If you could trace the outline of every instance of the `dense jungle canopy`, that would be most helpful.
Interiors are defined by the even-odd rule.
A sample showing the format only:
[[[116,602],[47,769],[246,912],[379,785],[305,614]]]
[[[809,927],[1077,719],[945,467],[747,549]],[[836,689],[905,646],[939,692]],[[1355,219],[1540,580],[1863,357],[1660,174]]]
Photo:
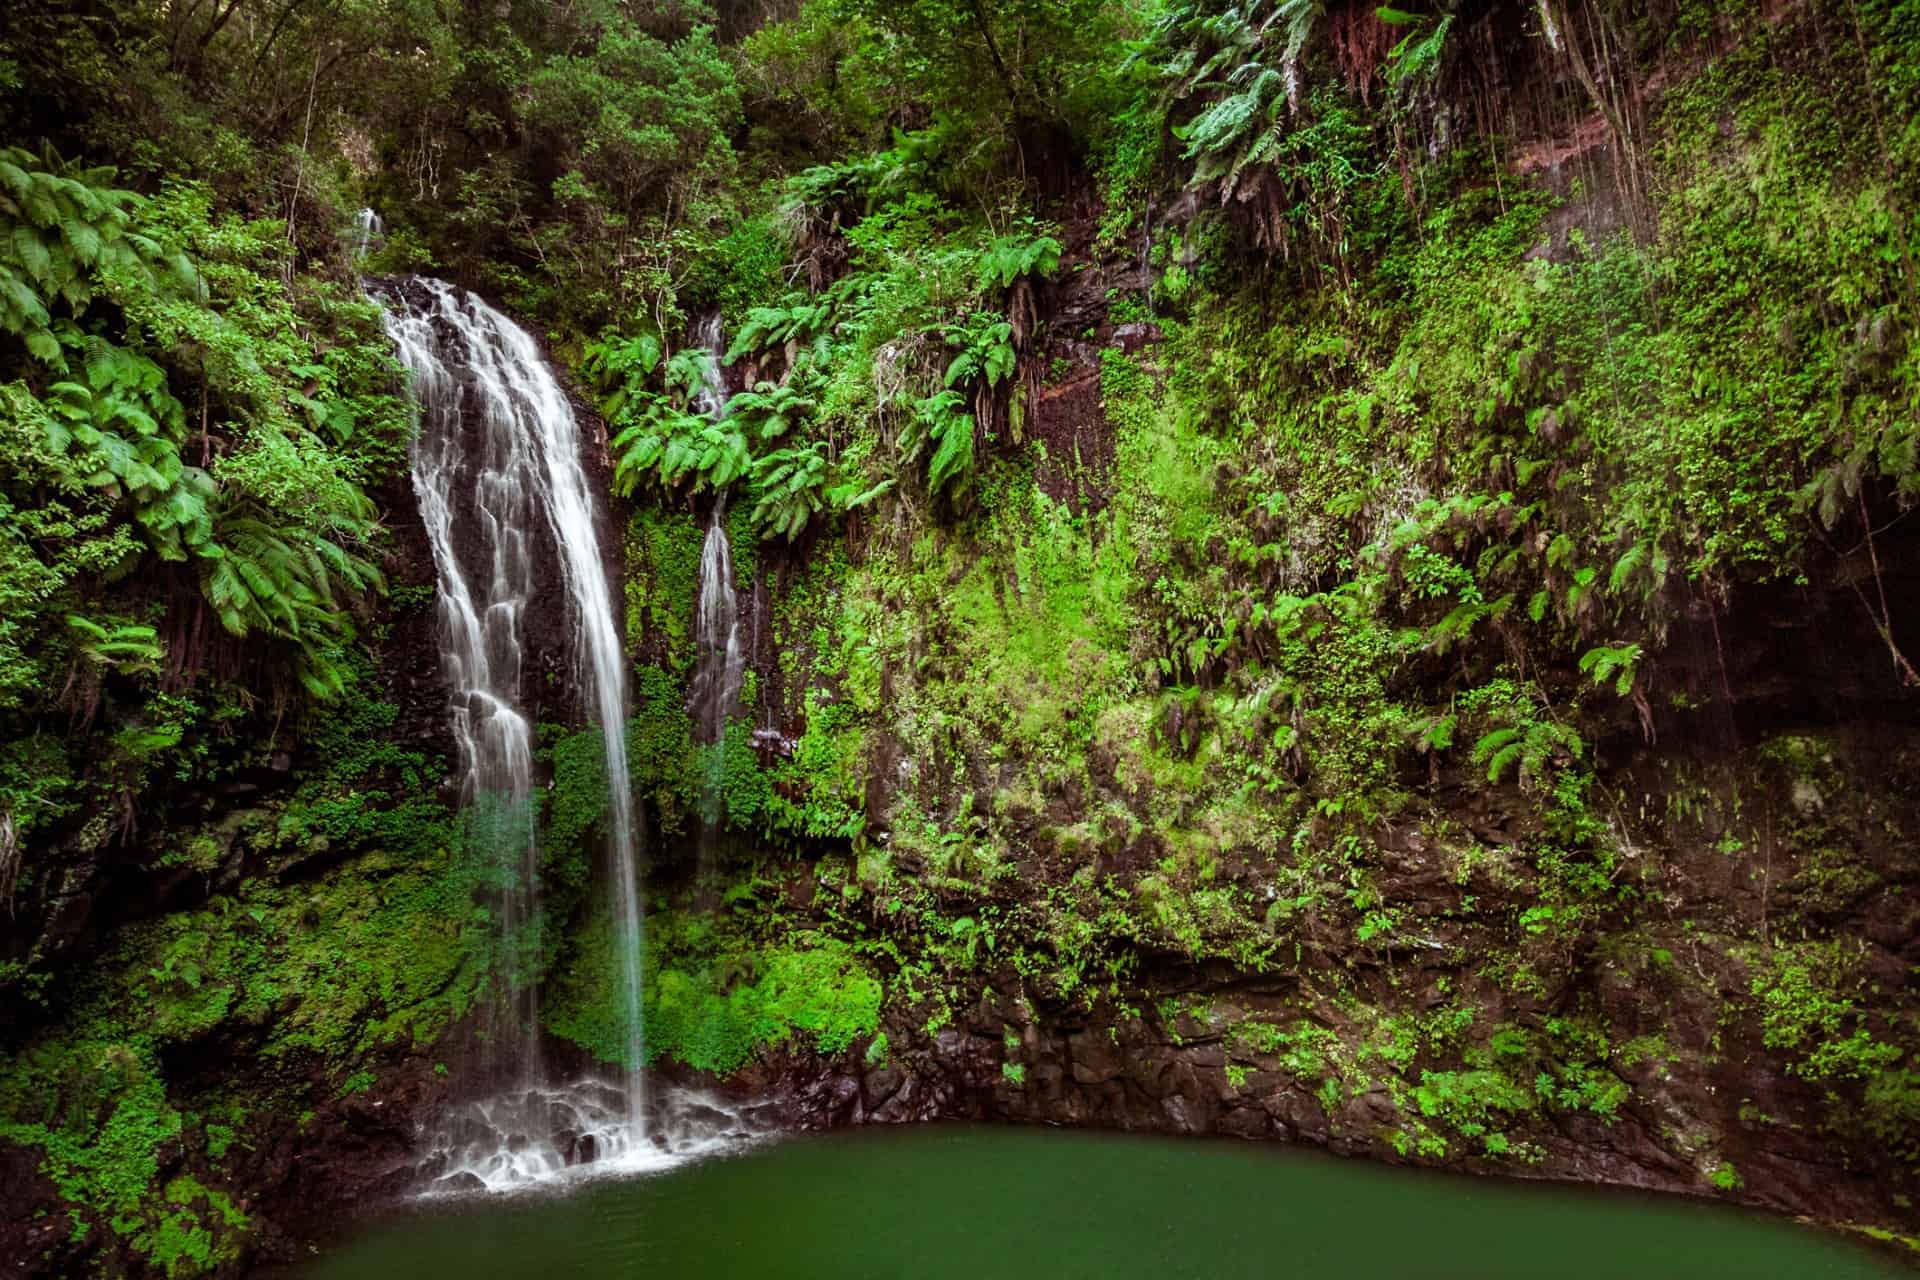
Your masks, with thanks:
[[[477,293],[536,333],[590,426],[631,661],[630,779],[648,824],[645,1060],[662,1071],[767,1082],[818,1061],[858,1077],[965,1078],[941,1102],[861,1108],[1295,1137],[1417,1162],[1696,1190],[1912,1239],[1920,1184],[1920,522],[1920,3],[1907,0],[176,0],[16,0],[0,18],[0,1160],[0,1260],[49,1274],[230,1272],[280,1248],[297,1203],[348,1202],[357,1173],[294,1175],[290,1150],[350,1132],[372,1099],[425,1109],[507,969],[542,988],[541,1033],[587,1063],[628,1056],[610,1008],[614,947],[595,859],[609,784],[558,639],[524,678],[539,723],[541,912],[534,932],[502,941],[491,874],[452,795],[433,583],[407,467],[418,419],[370,282],[430,274]],[[688,713],[703,528],[727,529],[749,638],[743,687],[711,736]],[[1177,1066],[1126,1093],[1086,1035]]]

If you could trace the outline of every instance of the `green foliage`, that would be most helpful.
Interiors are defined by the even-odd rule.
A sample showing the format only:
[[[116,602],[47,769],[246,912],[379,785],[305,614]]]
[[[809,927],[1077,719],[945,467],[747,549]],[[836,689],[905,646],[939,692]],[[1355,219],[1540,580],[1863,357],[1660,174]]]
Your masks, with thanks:
[[[683,687],[672,673],[649,665],[638,669],[634,686],[636,713],[628,725],[627,740],[629,761],[637,791],[652,803],[661,827],[668,832],[682,832],[687,815],[697,812],[707,778],[693,736],[692,721],[686,709]]]
[[[543,872],[550,891],[559,887],[583,888],[592,862],[590,836],[606,812],[608,800],[603,736],[596,725],[562,737],[551,749],[553,776],[544,807],[540,844],[544,863]]]
[[[1577,758],[1582,746],[1577,735],[1563,726],[1547,721],[1528,718],[1522,725],[1502,727],[1491,731],[1476,741],[1473,750],[1475,762],[1486,766],[1488,782],[1499,782],[1508,769],[1516,765],[1522,785],[1533,783],[1557,760]]]
[[[959,394],[951,390],[943,390],[915,403],[913,423],[918,432],[908,436],[907,451],[911,456],[930,444],[932,451],[927,470],[927,488],[936,495],[950,489],[957,494],[966,492],[974,468],[976,423],[973,416],[961,410],[964,402]]]
[[[1760,1002],[1763,1043],[1769,1048],[1789,1050],[1795,1058],[1791,1070],[1807,1079],[1824,1082],[1871,1079],[1899,1065],[1906,1056],[1902,1048],[1875,1035],[1854,994],[1861,982],[1856,970],[1859,954],[1838,941],[1827,945],[1810,943],[1776,949],[1751,980],[1751,994]]]
[[[726,423],[716,423],[692,414],[682,414],[663,423],[653,422],[643,426],[623,428],[614,445],[623,450],[618,464],[624,490],[631,493],[634,475],[652,473],[664,487],[673,487],[690,478],[694,491],[706,488],[724,489],[750,470],[751,460],[746,436]]]
[[[0,330],[19,336],[33,356],[64,371],[67,366],[53,308],[63,307],[71,321],[83,317],[103,280],[116,291],[176,289],[192,292],[200,288],[196,272],[186,258],[135,227],[133,212],[141,202],[136,194],[108,186],[115,176],[111,167],[85,168],[62,159],[49,147],[38,157],[18,147],[0,148]]]
[[[817,441],[808,446],[777,450],[757,458],[753,469],[754,519],[763,537],[780,536],[793,542],[829,503],[825,488],[829,465],[825,442]]]
[[[1091,130],[1104,106],[1104,77],[1092,73],[1110,53],[1113,34],[1128,11],[1093,0],[1009,0],[990,6],[958,5],[949,0],[829,0],[822,8],[834,18],[863,24],[884,42],[879,53],[900,86],[955,118],[967,130],[1011,143],[1023,123],[1046,122]]]
[[[63,979],[58,1019],[10,1044],[0,1056],[0,1137],[42,1150],[41,1168],[68,1203],[77,1238],[108,1229],[157,1272],[186,1277],[237,1260],[249,1220],[234,1202],[246,1189],[218,1185],[206,1171],[180,1172],[181,1144],[197,1145],[197,1120],[169,1077],[170,1054],[224,1027],[258,1035],[263,1059],[302,1064],[290,1074],[301,1080],[313,1066],[348,1083],[371,1076],[353,1065],[397,1042],[426,1044],[472,1007],[477,995],[469,882],[447,855],[443,822],[437,844],[390,846],[297,887],[250,880],[238,896],[215,896],[205,906],[124,929],[100,961]],[[261,821],[238,837],[270,850],[289,838],[289,828]],[[338,758],[341,776],[370,767],[377,744],[349,735],[361,758]],[[234,1138],[207,1127],[206,1150],[217,1161]]]
[[[948,365],[943,380],[947,388],[978,382],[990,388],[996,387],[1012,376],[1017,362],[1017,353],[1013,344],[1013,325],[994,313],[976,313],[948,332],[947,340],[960,350]]]
[[[75,634],[74,648],[77,655],[88,662],[125,673],[150,671],[163,655],[156,631],[150,626],[118,622],[108,625],[70,614],[66,621]]]
[[[377,512],[361,486],[375,469],[404,459],[406,418],[392,391],[393,362],[374,310],[353,288],[312,280],[296,288],[286,224],[219,212],[208,187],[176,176],[148,198],[111,187],[112,170],[68,164],[46,147],[39,158],[15,148],[0,155],[0,270],[14,311],[0,330],[0,431],[12,467],[0,488],[0,714],[9,740],[0,792],[7,884],[12,888],[19,840],[37,841],[84,797],[113,816],[82,843],[126,833],[151,778],[193,779],[236,766],[235,724],[254,705],[281,718],[299,700],[345,693],[358,609],[385,585],[376,566]],[[221,655],[223,631],[252,644],[245,692],[214,686],[239,663]],[[71,736],[69,763],[47,771],[46,725]],[[204,697],[175,692],[201,681]]]
[[[794,541],[819,519],[862,511],[890,494],[925,459],[928,490],[960,497],[974,472],[972,425],[1006,420],[1018,437],[1024,395],[1011,384],[1033,322],[1030,282],[1058,268],[1062,242],[1029,216],[996,233],[914,187],[917,162],[937,150],[945,131],[897,138],[892,153],[854,164],[857,174],[808,170],[785,185],[788,214],[803,247],[829,232],[815,225],[828,206],[854,189],[893,197],[843,232],[859,259],[855,271],[748,310],[723,359],[730,366],[746,360],[764,376],[730,398],[716,420],[704,387],[717,375],[699,352],[663,359],[665,345],[640,321],[638,333],[610,333],[587,348],[585,370],[600,388],[615,434],[618,488],[630,494],[643,484],[660,491],[721,489],[746,480],[759,534]]]
[[[863,1056],[864,1063],[870,1067],[883,1067],[890,1061],[890,1049],[887,1035],[883,1030],[873,1038]]]
[[[209,794],[279,748],[189,648],[197,608],[331,701],[285,709],[320,765],[237,828],[141,833],[216,903],[116,933],[96,980],[6,968],[60,1023],[9,1054],[3,1108],[92,1223],[121,1206],[155,1269],[224,1266],[229,1235],[210,1171],[166,1162],[195,1125],[164,1073],[178,1046],[246,1038],[293,1077],[323,1060],[330,1092],[374,1080],[381,1045],[428,1043],[497,981],[555,973],[549,1025],[610,1062],[624,1052],[610,925],[588,906],[604,778],[596,735],[547,732],[539,813],[547,915],[509,941],[481,941],[502,878],[485,851],[523,836],[529,813],[481,806],[455,824],[428,795],[441,766],[391,739],[397,709],[369,695],[354,634],[380,581],[373,490],[403,474],[406,435],[380,333],[347,279],[346,212],[372,202],[393,228],[368,270],[440,264],[519,309],[601,397],[626,498],[631,784],[654,829],[649,879],[655,903],[647,1052],[724,1074],[782,1048],[890,1058],[879,1008],[933,1030],[1010,971],[1043,1007],[1121,1023],[1168,956],[1297,992],[1220,1033],[1233,1089],[1289,1072],[1342,1124],[1383,1091],[1398,1127],[1360,1135],[1426,1158],[1542,1159],[1536,1136],[1570,1112],[1605,1125],[1648,1070],[1696,1069],[1646,1047],[1654,1010],[1748,955],[1750,1003],[1728,1019],[1830,1099],[1834,1136],[1910,1155],[1920,1106],[1906,997],[1833,924],[1885,881],[1818,878],[1856,861],[1821,744],[1778,742],[1768,759],[1829,797],[1817,821],[1728,800],[1714,865],[1755,879],[1680,931],[1659,789],[1633,741],[1690,751],[1693,708],[1721,695],[1669,632],[1746,634],[1743,610],[1892,531],[1916,494],[1910,192],[1920,80],[1909,14],[1880,0],[1722,23],[1595,11],[1617,72],[1662,48],[1665,89],[1640,101],[1602,198],[1584,160],[1529,177],[1560,142],[1484,136],[1502,90],[1454,6],[813,1],[757,32],[742,6],[505,7],[482,20],[429,6],[352,6],[370,55],[337,47],[339,10],[254,10],[221,29],[205,8],[113,5],[41,54],[0,35],[0,94],[37,133],[119,164],[144,201],[95,171],[11,150],[0,174],[0,451],[0,854],[75,858],[104,849],[116,795]],[[703,748],[684,709],[701,522],[711,494],[729,494],[737,547],[764,538],[755,715]],[[1582,1010],[1594,966],[1625,954],[1645,979],[1616,1031]],[[725,315],[732,403],[714,420],[708,353],[678,348],[691,316]],[[1682,1152],[1710,1186],[1737,1191],[1740,1175],[1704,1142]],[[685,848],[694,815],[721,828],[697,871]]]
[[[983,293],[995,289],[1009,289],[1021,278],[1051,276],[1059,267],[1063,246],[1058,239],[1030,225],[1018,233],[998,236],[982,249],[978,265],[978,286]],[[948,381],[950,386],[954,380],[950,371]]]
[[[1590,650],[1580,658],[1578,669],[1589,676],[1595,684],[1604,686],[1611,680],[1618,695],[1625,697],[1633,687],[1637,667],[1642,655],[1642,648],[1638,643],[1621,646],[1600,646]]]
[[[1345,224],[1354,214],[1366,187],[1382,173],[1369,154],[1373,131],[1367,118],[1331,84],[1306,88],[1331,70],[1331,51],[1314,38],[1327,13],[1320,0],[1279,0],[1266,4],[1224,6],[1202,0],[1168,5],[1160,15],[1145,53],[1158,63],[1162,113],[1183,120],[1170,128],[1192,166],[1190,184],[1217,193],[1222,202],[1260,198],[1269,207],[1258,223],[1258,239],[1267,250],[1280,250],[1299,237],[1336,262],[1346,254]],[[1430,77],[1439,64],[1450,16],[1423,38],[1406,37],[1387,61],[1395,87]],[[1373,69],[1348,63],[1346,88],[1361,88]]]
[[[725,1079],[763,1053],[804,1035],[804,1043],[826,1055],[842,1054],[877,1032],[882,986],[844,943],[834,938],[798,936],[780,945],[761,948],[721,934],[704,918],[678,913],[650,918],[644,1011],[647,1062],[671,1060]],[[624,1032],[608,1021],[616,982],[611,929],[602,921],[581,940],[578,955],[565,981],[558,1007],[548,1014],[550,1026],[607,1062],[619,1062],[627,1052]]]

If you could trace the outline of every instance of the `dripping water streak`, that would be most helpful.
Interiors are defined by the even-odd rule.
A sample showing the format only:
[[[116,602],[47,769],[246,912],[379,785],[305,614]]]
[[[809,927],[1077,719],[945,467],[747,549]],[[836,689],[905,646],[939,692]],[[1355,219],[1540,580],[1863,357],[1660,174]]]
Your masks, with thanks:
[[[729,539],[725,527],[725,502],[718,504],[703,543],[695,633],[698,662],[692,690],[692,706],[704,743],[718,743],[724,735],[726,724],[743,685],[745,660]]]

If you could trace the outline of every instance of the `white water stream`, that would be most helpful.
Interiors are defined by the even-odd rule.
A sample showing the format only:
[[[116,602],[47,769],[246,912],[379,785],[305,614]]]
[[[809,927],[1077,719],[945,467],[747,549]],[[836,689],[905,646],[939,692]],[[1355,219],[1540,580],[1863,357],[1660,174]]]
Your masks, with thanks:
[[[688,705],[703,743],[718,743],[723,736],[728,718],[735,708],[744,677],[745,654],[741,641],[739,612],[730,544],[725,524],[726,502],[724,491],[716,504],[703,545],[695,623],[696,665]],[[726,417],[729,398],[721,366],[724,350],[720,316],[716,313],[702,322],[696,334],[708,353],[704,366],[704,385],[698,400],[699,407],[716,421]]]
[[[384,223],[372,208],[361,208],[354,218],[355,247],[355,263],[363,260],[384,234]]]
[[[690,690],[689,710],[693,713],[702,743],[719,743],[743,686],[745,661],[730,545],[725,526],[724,500],[717,507],[704,540],[700,568],[700,583],[695,623],[696,667]]]
[[[624,1095],[617,1088],[589,1079],[562,1086],[533,1086],[457,1107],[431,1132],[424,1168],[430,1176],[425,1196],[456,1195],[481,1191],[511,1191],[587,1179],[654,1173],[707,1157],[731,1153],[778,1135],[778,1108],[771,1104],[735,1105],[706,1094],[674,1089],[656,1102],[656,1115],[644,1141],[636,1142],[626,1116]]]
[[[582,439],[572,408],[531,335],[479,299],[440,280],[416,279],[385,291],[386,327],[411,378],[420,424],[412,455],[413,479],[436,565],[445,674],[453,694],[450,717],[465,769],[462,790],[471,825],[502,849],[510,842],[519,864],[502,893],[504,936],[521,940],[538,917],[538,856],[531,815],[532,739],[520,692],[528,611],[547,607],[535,561],[535,529],[550,532],[575,640],[577,677],[601,731],[608,788],[607,828],[630,1068],[622,1090],[599,1085],[555,1088],[542,1084],[532,981],[513,983],[510,1018],[494,1037],[511,1056],[509,1085],[490,1100],[458,1109],[435,1139],[444,1177],[494,1188],[540,1179],[583,1158],[599,1161],[646,1149],[640,994],[644,938],[638,879],[639,835],[626,754],[626,679],[617,601],[602,558],[594,498],[582,461]]]
[[[745,658],[731,549],[725,523],[726,502],[724,491],[715,507],[703,544],[695,619],[696,664],[686,707],[694,722],[697,741],[708,748],[699,855],[702,873],[709,869],[715,837],[722,818],[720,799],[723,759],[720,748],[728,722],[737,707],[744,680]],[[721,365],[724,354],[722,325],[717,312],[701,323],[696,335],[709,354],[704,363],[704,387],[696,403],[716,421],[727,416],[729,398]]]

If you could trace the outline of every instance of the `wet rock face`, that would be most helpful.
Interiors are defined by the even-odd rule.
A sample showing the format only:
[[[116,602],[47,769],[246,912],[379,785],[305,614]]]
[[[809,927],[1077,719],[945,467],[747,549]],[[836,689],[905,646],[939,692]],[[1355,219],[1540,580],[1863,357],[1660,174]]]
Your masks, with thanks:
[[[1573,936],[1531,935],[1516,923],[1534,899],[1525,884],[1448,863],[1431,835],[1414,830],[1382,838],[1374,881],[1412,922],[1386,944],[1332,936],[1273,973],[1145,955],[1125,986],[1087,1003],[1054,995],[1048,974],[1005,970],[960,979],[946,1024],[929,1030],[929,1007],[887,1009],[880,1028],[892,1052],[868,1062],[864,1043],[834,1059],[798,1052],[750,1068],[724,1089],[781,1099],[784,1123],[798,1129],[950,1120],[1042,1124],[1311,1144],[1345,1154],[1494,1175],[1602,1184],[1731,1200],[1826,1222],[1866,1223],[1920,1236],[1920,1187],[1893,1120],[1872,1118],[1858,1080],[1816,1077],[1808,1042],[1786,1045],[1763,992],[1787,964],[1840,940],[1854,974],[1848,1023],[1898,1044],[1913,1016],[1920,963],[1920,871],[1905,833],[1920,829],[1920,788],[1904,775],[1920,761],[1920,732],[1862,709],[1843,685],[1825,713],[1793,689],[1755,683],[1756,700],[1734,709],[1726,737],[1646,743],[1637,730],[1601,745],[1614,789],[1660,819],[1621,852],[1635,894]],[[1454,820],[1500,859],[1531,837],[1522,805],[1482,779],[1442,776],[1432,784]],[[1708,770],[1738,783],[1729,794],[1772,844],[1736,849],[1721,817],[1687,810]],[[1447,1014],[1471,1029],[1448,1047],[1395,1048],[1382,1028]],[[1523,1065],[1506,1067],[1507,1095],[1467,1077],[1500,1061],[1499,1028],[1536,1038]],[[1490,979],[1489,965],[1526,964],[1526,983]],[[1734,643],[1728,665],[1751,667],[1752,653]]]
[[[1267,1066],[1230,1064],[1218,1036],[1193,1040],[1152,1018],[1058,1018],[1041,1015],[1017,1024],[1002,1018],[989,991],[960,1024],[879,1067],[803,1056],[752,1069],[721,1089],[744,1096],[778,1095],[783,1126],[799,1129],[947,1121],[1023,1123],[1309,1144],[1347,1155],[1499,1175],[1601,1184],[1692,1195],[1710,1194],[1696,1163],[1674,1148],[1676,1126],[1708,1124],[1739,1132],[1741,1111],[1805,1116],[1813,1099],[1805,1085],[1774,1072],[1724,1069],[1717,1075],[1667,1080],[1637,1095],[1610,1118],[1562,1114],[1523,1131],[1540,1152],[1531,1163],[1492,1160],[1473,1153],[1448,1158],[1401,1151],[1393,1141],[1403,1107],[1382,1087],[1331,1102],[1269,1054]],[[1745,1202],[1823,1221],[1899,1221],[1904,1214],[1882,1169],[1868,1168],[1812,1125],[1788,1123],[1743,1138],[1736,1149]],[[887,1026],[893,1043],[911,1043],[914,1027]],[[1006,1067],[1017,1057],[1021,1080],[1010,1080]],[[1234,994],[1202,987],[1194,996]]]

